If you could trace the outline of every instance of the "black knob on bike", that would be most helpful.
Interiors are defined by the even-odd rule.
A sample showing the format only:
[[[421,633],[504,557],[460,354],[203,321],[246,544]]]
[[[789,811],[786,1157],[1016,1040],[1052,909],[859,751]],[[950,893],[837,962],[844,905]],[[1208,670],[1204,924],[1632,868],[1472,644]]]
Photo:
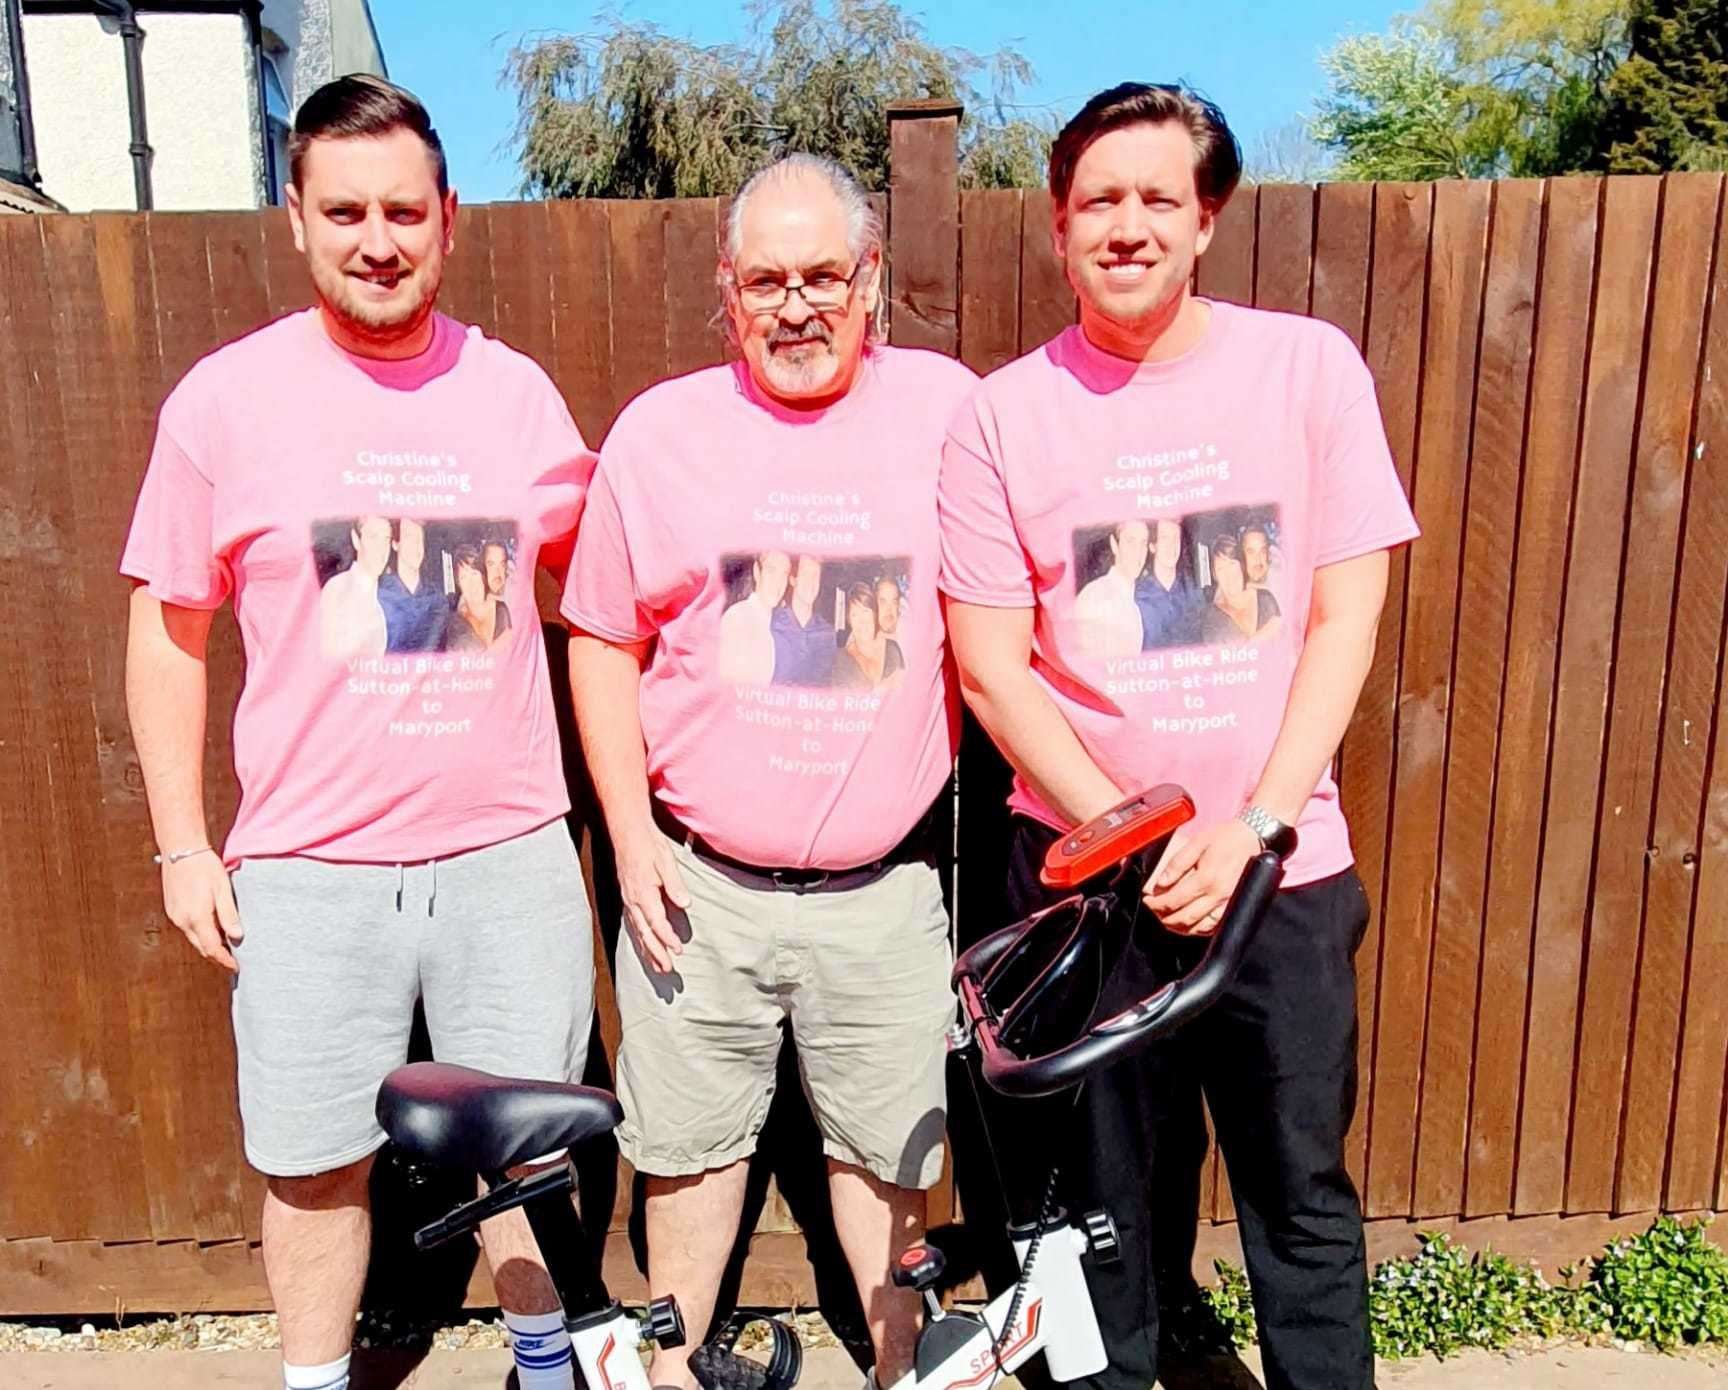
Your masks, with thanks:
[[[675,1296],[668,1295],[653,1300],[647,1305],[641,1333],[643,1340],[651,1342],[663,1349],[681,1348],[685,1343],[686,1335],[684,1323]]]
[[[1109,1213],[1102,1208],[1083,1214],[1082,1225],[1092,1257],[1100,1264],[1114,1264],[1120,1259],[1120,1247],[1119,1234]]]
[[[896,1286],[922,1292],[935,1286],[945,1272],[946,1260],[940,1249],[925,1243],[909,1246],[895,1262],[891,1272],[892,1281]]]

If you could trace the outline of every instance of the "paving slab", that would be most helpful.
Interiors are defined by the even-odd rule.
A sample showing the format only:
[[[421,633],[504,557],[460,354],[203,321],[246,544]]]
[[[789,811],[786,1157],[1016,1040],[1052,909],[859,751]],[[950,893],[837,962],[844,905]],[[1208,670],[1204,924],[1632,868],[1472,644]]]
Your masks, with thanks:
[[[1508,1355],[1468,1352],[1441,1362],[1430,1360],[1381,1363],[1376,1376],[1381,1390],[1643,1390],[1724,1390],[1728,1385],[1728,1356],[1670,1356],[1592,1347],[1557,1347],[1539,1353]],[[277,1390],[281,1382],[275,1352],[141,1352],[0,1352],[0,1386],[5,1390]],[[507,1350],[435,1351],[421,1359],[412,1353],[369,1353],[358,1358],[353,1390],[504,1390],[511,1363]],[[1160,1382],[1161,1390],[1262,1390],[1257,1352],[1172,1368]],[[842,1348],[818,1348],[808,1351],[799,1390],[859,1390],[860,1376]],[[1010,1379],[999,1390],[1019,1390]]]

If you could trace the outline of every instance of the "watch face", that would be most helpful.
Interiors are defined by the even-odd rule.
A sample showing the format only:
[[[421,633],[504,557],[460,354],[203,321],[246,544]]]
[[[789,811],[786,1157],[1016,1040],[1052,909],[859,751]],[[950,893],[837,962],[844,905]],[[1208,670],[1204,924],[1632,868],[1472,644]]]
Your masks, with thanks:
[[[1296,847],[1297,839],[1294,828],[1278,820],[1269,813],[1257,807],[1249,807],[1239,817],[1256,833],[1264,849],[1272,851],[1281,858],[1287,858]]]

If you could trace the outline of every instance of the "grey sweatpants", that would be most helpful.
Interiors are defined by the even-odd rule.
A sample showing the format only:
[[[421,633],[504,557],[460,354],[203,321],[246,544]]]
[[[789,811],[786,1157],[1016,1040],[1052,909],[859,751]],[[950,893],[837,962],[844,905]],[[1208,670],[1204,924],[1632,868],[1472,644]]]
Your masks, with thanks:
[[[241,1111],[247,1160],[266,1175],[293,1178],[328,1171],[365,1158],[385,1141],[374,1115],[376,1092],[385,1074],[405,1061],[415,1002],[422,999],[436,1059],[530,1080],[574,1081],[582,1071],[592,1019],[594,974],[591,919],[577,856],[564,823],[560,820],[502,843],[435,861],[406,865],[336,863],[301,857],[247,859],[232,874],[244,937],[234,948],[239,970],[232,997]]]

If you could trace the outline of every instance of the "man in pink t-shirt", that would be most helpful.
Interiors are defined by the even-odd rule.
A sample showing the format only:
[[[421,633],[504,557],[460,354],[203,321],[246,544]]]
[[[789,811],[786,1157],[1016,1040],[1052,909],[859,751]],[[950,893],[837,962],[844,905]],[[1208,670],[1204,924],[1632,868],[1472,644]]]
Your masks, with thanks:
[[[289,1390],[341,1390],[368,1258],[368,1171],[385,1137],[373,1112],[379,1082],[405,1058],[417,998],[439,1059],[512,1075],[572,1082],[586,1058],[592,1012],[591,924],[573,843],[544,647],[536,624],[511,625],[508,605],[532,615],[535,564],[567,557],[594,462],[554,387],[529,359],[434,312],[457,209],[435,131],[415,98],[378,78],[348,77],[317,90],[300,108],[291,147],[290,217],[320,302],[218,350],[195,365],[166,399],[120,569],[133,579],[127,666],[128,705],[161,858],[165,909],[202,955],[235,974],[232,1006],[246,1156],[269,1179],[261,1235]],[[571,1390],[570,1339],[521,1211],[487,1224],[485,1242],[526,1390]],[[207,639],[215,609],[231,600],[247,663],[232,738],[241,804],[222,852],[210,846],[202,792]]]
[[[1360,1206],[1342,1157],[1356,1083],[1354,952],[1368,917],[1330,767],[1369,668],[1392,548],[1417,534],[1388,451],[1368,370],[1344,334],[1316,321],[1202,300],[1190,293],[1191,273],[1239,176],[1238,146],[1217,109],[1180,88],[1125,84],[1093,98],[1059,136],[1051,160],[1055,244],[1080,303],[1080,324],[989,377],[951,425],[941,476],[942,591],[967,702],[1015,767],[1009,915],[1043,905],[1035,870],[1060,830],[1091,818],[1132,790],[1172,781],[1191,792],[1199,814],[1148,881],[1135,941],[1174,968],[1191,962],[1252,855],[1295,838],[1282,890],[1226,999],[1165,1047],[1095,1078],[1046,1122],[1034,1107],[1005,1107],[1011,1133],[1054,1140],[1021,1162],[1029,1189],[1057,1162],[1067,1209],[1110,1208],[1122,1233],[1123,1261],[1091,1281],[1112,1364],[1092,1382],[1101,1390],[1141,1390],[1156,1378],[1160,1275],[1172,1302],[1188,1287],[1199,1160],[1205,1148],[1195,1087],[1204,1088],[1236,1202],[1270,1385],[1338,1389],[1372,1385]],[[956,1156],[969,1218],[991,1218],[987,1163],[959,1141]],[[1009,1191],[1015,1217],[1039,1192]]]
[[[719,277],[741,360],[655,385],[625,408],[607,437],[562,607],[576,630],[569,655],[578,726],[616,852],[630,943],[618,952],[620,1147],[645,1180],[649,1287],[675,1294],[694,1333],[707,1326],[739,1221],[748,1166],[771,1099],[784,1024],[793,1029],[805,1089],[824,1141],[835,1222],[862,1298],[883,1384],[909,1369],[918,1299],[888,1283],[888,1259],[921,1229],[924,1192],[942,1172],[945,1030],[953,1015],[948,926],[937,875],[933,806],[949,782],[956,724],[935,587],[939,560],[935,492],[944,427],[976,380],[950,358],[878,345],[872,328],[880,300],[880,223],[854,179],[832,161],[795,155],[753,177],[733,202]],[[692,1387],[686,1352],[658,1349],[650,1373],[655,1385]]]

